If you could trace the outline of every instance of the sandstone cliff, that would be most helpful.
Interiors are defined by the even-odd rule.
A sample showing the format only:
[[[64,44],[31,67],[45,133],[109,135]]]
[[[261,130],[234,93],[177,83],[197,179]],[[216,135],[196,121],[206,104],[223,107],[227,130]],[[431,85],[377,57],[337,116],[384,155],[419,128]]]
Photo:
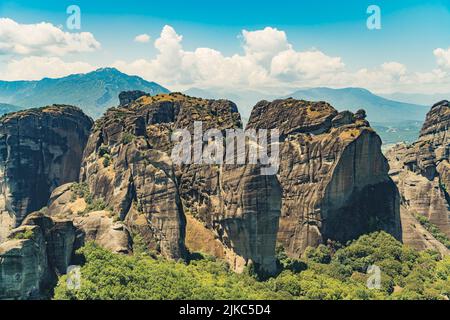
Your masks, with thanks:
[[[399,238],[401,237],[398,197],[395,185],[389,177],[387,161],[381,152],[381,140],[365,120],[365,113],[362,109],[355,114],[348,111],[339,113],[327,103],[323,102],[316,103],[291,99],[270,102],[262,101],[255,106],[249,119],[248,128],[264,129],[279,128],[281,137],[279,181],[282,188],[282,205],[278,240],[290,256],[299,257],[307,246],[314,246],[332,240],[344,243],[361,235],[376,230],[384,230]]]
[[[23,220],[28,214],[45,206],[53,189],[64,183],[77,180],[78,178],[83,150],[88,138],[92,122],[80,109],[70,106],[55,105],[38,109],[31,109],[5,115],[0,119],[0,243],[5,239],[10,229],[19,226]]]
[[[399,144],[387,152],[391,168],[390,174],[396,183],[401,194],[402,220],[408,221],[404,227],[404,242],[419,249],[434,248],[440,251],[445,251],[428,232],[420,232],[412,226],[420,225],[415,216],[420,215],[439,228],[442,233],[450,236],[449,206],[450,202],[448,191],[450,180],[449,171],[450,167],[449,162],[450,147],[449,143],[450,107],[448,101],[441,101],[433,106],[427,116],[419,137],[418,141],[411,145]]]

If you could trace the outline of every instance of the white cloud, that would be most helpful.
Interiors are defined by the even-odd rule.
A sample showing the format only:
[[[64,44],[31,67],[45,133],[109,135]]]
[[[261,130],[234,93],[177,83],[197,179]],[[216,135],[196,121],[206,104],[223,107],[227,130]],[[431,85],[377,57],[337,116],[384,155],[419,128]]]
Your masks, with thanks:
[[[328,56],[322,52],[317,50],[313,51],[297,52],[291,49],[280,53],[273,58],[271,62],[271,75],[290,81],[312,79],[331,73],[341,72],[344,68],[344,64],[340,57],[332,57]]]
[[[139,34],[141,35],[137,35],[134,39],[135,42],[144,43],[148,43],[150,40],[150,36],[147,34]]]
[[[130,62],[118,60],[113,65],[124,72],[139,75],[147,79],[158,82],[175,90],[182,90],[190,87],[269,90],[275,91],[289,88],[319,86],[339,87],[354,86],[363,87],[380,92],[391,92],[407,88],[437,85],[445,86],[449,81],[448,73],[441,68],[447,65],[440,60],[447,58],[447,52],[439,48],[435,52],[439,68],[426,73],[409,72],[405,65],[395,61],[390,61],[373,68],[363,68],[353,71],[348,70],[341,57],[333,57],[317,49],[302,51],[295,50],[284,31],[269,27],[254,31],[243,30],[240,36],[244,53],[225,56],[219,51],[209,48],[198,48],[192,51],[185,50],[182,45],[183,37],[176,32],[173,27],[165,25],[154,44],[159,53],[152,59],[140,59]]]
[[[270,66],[271,61],[275,56],[284,51],[292,49],[292,46],[288,43],[286,35],[284,31],[280,31],[275,28],[267,27],[262,30],[252,31],[242,30],[242,37],[244,40],[244,48],[247,58],[266,66]]]
[[[90,32],[73,33],[65,32],[50,23],[43,22],[35,24],[20,24],[13,20],[8,18],[0,18],[0,54],[26,55],[45,56],[62,56],[69,53],[76,53],[93,51],[100,48],[100,44]]]
[[[45,77],[49,77],[54,78],[66,76],[72,74],[89,72],[95,70],[95,67],[85,62],[65,62],[58,57],[41,57],[32,56],[24,58],[10,61],[3,72],[0,72],[0,79],[13,81],[14,80],[39,80]]]
[[[211,87],[246,87],[257,88],[278,86],[287,76],[296,79],[309,79],[321,73],[330,73],[342,69],[344,65],[339,57],[330,57],[319,51],[296,52],[288,41],[285,32],[269,27],[262,30],[252,31],[243,30],[241,36],[243,40],[244,55],[225,56],[219,51],[208,48],[198,48],[193,51],[184,50],[182,44],[183,37],[176,32],[172,27],[166,25],[154,44],[159,53],[151,60],[141,59],[128,63],[124,61],[115,61],[114,66],[125,72],[139,75],[164,84],[175,89],[180,89],[192,86]]]
[[[450,48],[446,49],[438,48],[433,52],[437,60],[438,67],[439,66],[443,68],[450,69]]]
[[[396,91],[412,92],[447,91],[450,84],[450,49],[437,48],[433,52],[436,59],[436,68],[426,72],[412,72],[404,65],[396,61],[388,61],[376,67],[349,70],[341,57],[328,55],[324,52],[316,49],[297,51],[289,41],[285,32],[271,27],[253,31],[243,30],[240,35],[243,53],[228,55],[212,48],[200,47],[193,50],[184,50],[183,45],[183,36],[177,33],[173,27],[166,25],[153,43],[158,52],[154,58],[129,61],[116,60],[112,65],[124,72],[141,76],[148,80],[155,81],[174,90],[183,90],[191,87],[233,89],[249,89],[274,92],[291,88],[321,86],[338,87],[357,86],[384,93]],[[11,58],[0,73],[0,78],[9,80],[22,79],[39,79],[43,77],[57,77],[69,74],[92,71],[94,67],[85,62],[66,62],[57,56],[66,54],[94,50],[101,46],[90,33],[66,33],[48,23],[21,25],[10,19],[0,19],[0,52],[18,55],[29,55],[25,58]],[[145,34],[136,36],[135,41],[142,42],[150,41],[150,37]]]

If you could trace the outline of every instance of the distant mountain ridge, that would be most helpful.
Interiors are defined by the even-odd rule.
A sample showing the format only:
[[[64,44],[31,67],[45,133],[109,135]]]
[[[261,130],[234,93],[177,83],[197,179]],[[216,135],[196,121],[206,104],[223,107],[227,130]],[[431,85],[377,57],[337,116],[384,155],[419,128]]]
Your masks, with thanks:
[[[114,68],[102,68],[86,74],[76,74],[54,79],[47,78],[37,81],[0,81],[0,102],[15,105],[25,109],[54,104],[66,104],[78,106],[86,113],[95,118],[100,117],[108,107],[115,106],[119,103],[118,96],[120,92],[128,90],[141,90],[154,95],[160,93],[168,93],[169,90],[154,82],[147,81],[137,76],[131,76],[123,73]]]
[[[408,120],[413,120],[424,121],[428,108],[422,105],[400,102],[384,98],[374,94],[368,90],[361,88],[349,88],[335,89],[322,87],[310,88],[300,89],[285,97],[292,97],[298,99],[313,101],[325,101],[329,103],[338,110],[349,110],[354,112],[358,109],[365,109],[367,113],[369,121],[380,122],[386,122],[390,123]]]
[[[7,113],[14,112],[21,110],[22,108],[18,106],[4,103],[0,103],[0,116]]]
[[[395,92],[397,93],[385,94],[381,94],[382,97],[393,100],[402,102],[418,104],[424,105],[431,106],[437,102],[444,100],[449,99],[450,93],[440,93],[430,94],[408,93],[403,93]]]

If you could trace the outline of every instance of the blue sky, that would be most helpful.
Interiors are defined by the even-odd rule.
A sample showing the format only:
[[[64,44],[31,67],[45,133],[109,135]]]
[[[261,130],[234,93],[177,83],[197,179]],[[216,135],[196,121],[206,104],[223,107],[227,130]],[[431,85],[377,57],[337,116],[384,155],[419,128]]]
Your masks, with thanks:
[[[255,88],[288,84],[307,85],[308,81],[315,85],[339,86],[340,81],[346,84],[365,85],[377,91],[411,91],[415,92],[435,90],[444,91],[447,84],[446,53],[450,46],[450,0],[420,1],[413,0],[367,1],[263,1],[186,1],[134,1],[7,1],[3,0],[0,6],[0,17],[11,19],[20,24],[35,24],[46,21],[66,32],[72,32],[65,27],[67,6],[74,4],[80,6],[82,27],[79,32],[89,32],[101,44],[101,48],[87,52],[82,51],[58,56],[59,60],[66,62],[81,62],[94,66],[120,65],[125,71],[147,77],[159,77],[153,72],[140,72],[139,67],[147,67],[159,70],[152,61],[161,52],[153,46],[165,25],[171,26],[177,35],[182,35],[182,51],[193,52],[198,48],[209,48],[218,51],[225,57],[236,55],[245,56],[247,40],[242,34],[242,30],[255,31],[268,27],[286,34],[287,41],[295,52],[320,52],[329,57],[338,58],[345,66],[345,74],[339,79],[317,79],[317,73],[311,74],[301,61],[296,65],[292,60],[283,74],[277,73],[277,80],[272,83],[266,79],[248,86]],[[368,30],[366,26],[367,6],[377,4],[381,10],[382,30]],[[0,77],[8,79],[7,65],[12,59],[19,60],[27,56],[2,52],[0,56]],[[371,82],[386,80],[380,74],[387,70],[392,71],[395,66],[399,83],[385,87]],[[190,74],[168,86],[205,86],[206,81],[195,81],[199,76]],[[148,34],[151,39],[148,43],[140,43],[132,40],[139,34]],[[379,66],[392,62],[400,64],[408,71],[400,71],[399,65],[390,64],[388,69]],[[146,60],[149,64],[136,64],[132,67],[124,66],[138,60]],[[296,72],[304,74],[302,78],[292,75]],[[360,80],[367,68],[367,79]],[[293,59],[304,59],[304,55],[299,54]],[[435,53],[435,49],[442,49],[439,56]],[[335,72],[344,70],[337,65]],[[357,76],[350,74],[362,71]],[[420,73],[419,80],[414,73]],[[236,83],[244,83],[240,78]],[[329,64],[325,58],[322,63]]]

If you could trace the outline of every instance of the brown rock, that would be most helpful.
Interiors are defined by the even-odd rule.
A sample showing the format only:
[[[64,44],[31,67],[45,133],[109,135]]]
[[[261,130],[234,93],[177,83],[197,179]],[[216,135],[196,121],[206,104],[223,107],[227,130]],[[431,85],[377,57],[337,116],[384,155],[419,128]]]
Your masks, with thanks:
[[[281,136],[279,181],[282,189],[282,205],[278,241],[283,245],[290,256],[299,257],[307,246],[316,246],[330,239],[344,243],[361,235],[376,230],[384,230],[399,238],[401,231],[397,192],[394,184],[388,175],[388,164],[381,152],[381,140],[364,119],[366,112],[360,111],[355,116],[348,112],[339,113],[326,102],[311,102],[287,99],[271,102],[261,102],[256,105],[249,120],[248,128],[262,129],[279,128]]]
[[[422,215],[449,237],[450,236],[449,203],[448,187],[450,187],[449,164],[449,154],[450,146],[448,140],[450,120],[450,109],[448,101],[441,101],[433,106],[427,116],[420,134],[418,141],[410,145],[402,144],[397,145],[386,153],[391,167],[390,174],[397,185],[401,196],[401,202],[404,214],[409,216]],[[404,229],[404,243],[420,249],[432,246],[428,240],[407,233],[409,229]],[[431,234],[428,238],[432,238]]]
[[[0,119],[0,169],[3,173],[0,178],[0,220],[2,228],[0,230],[0,242],[4,240],[9,230],[20,225],[23,220],[28,214],[45,206],[53,189],[62,184],[78,179],[82,155],[92,124],[92,120],[76,107],[59,105],[54,105],[38,109],[30,109],[5,115]]]

